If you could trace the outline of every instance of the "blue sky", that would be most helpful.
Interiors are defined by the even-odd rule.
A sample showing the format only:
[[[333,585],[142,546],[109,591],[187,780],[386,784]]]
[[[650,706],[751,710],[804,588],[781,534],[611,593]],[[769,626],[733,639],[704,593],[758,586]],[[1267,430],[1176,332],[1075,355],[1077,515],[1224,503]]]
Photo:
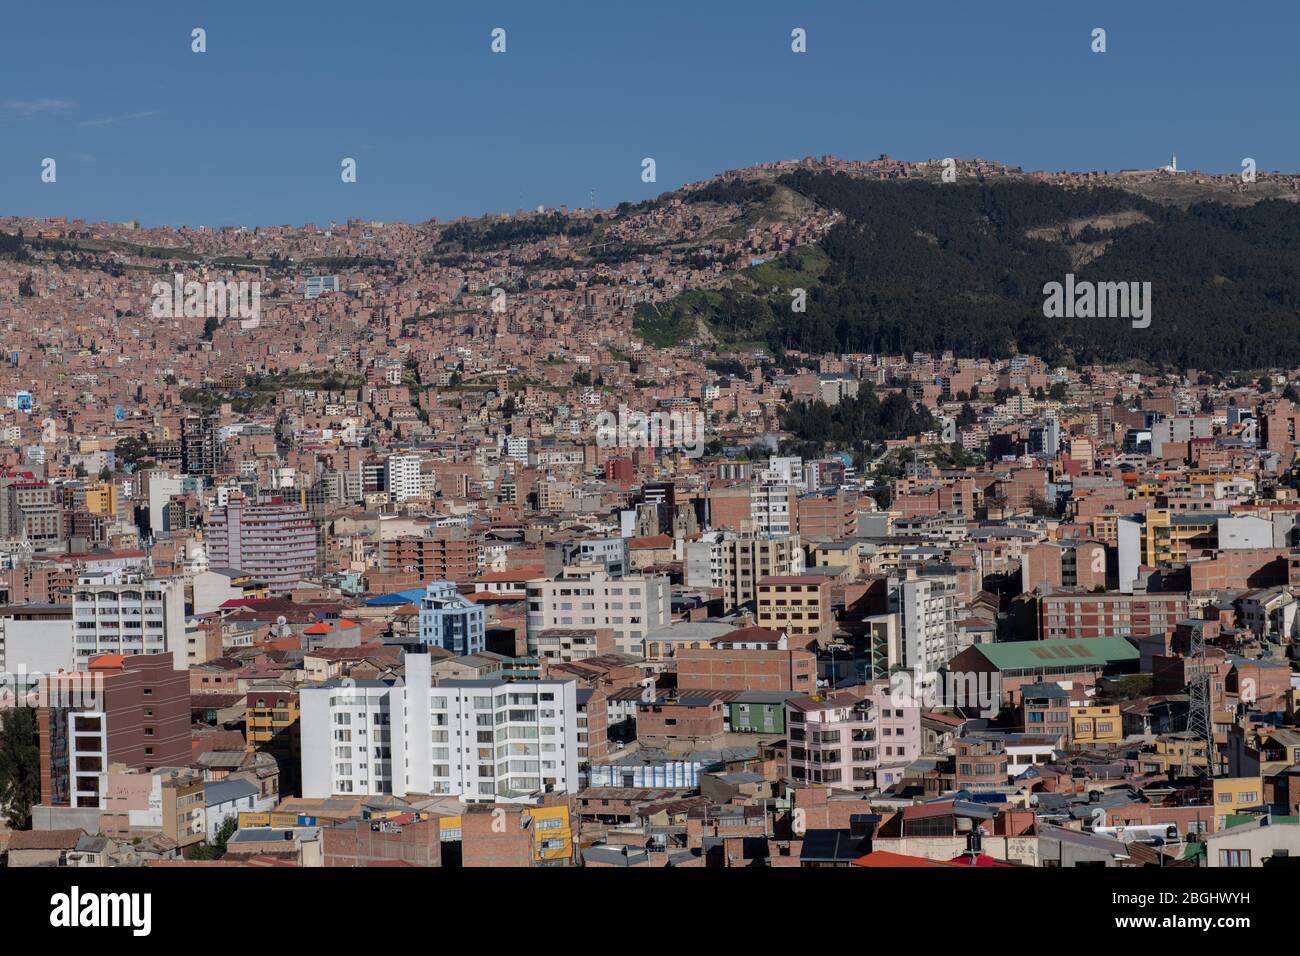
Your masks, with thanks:
[[[1300,5],[1280,1],[1249,4],[994,0],[785,2],[714,0],[567,2],[260,0],[42,3],[9,4],[0,17],[0,213],[196,225],[320,223],[352,217],[413,221],[563,204],[586,205],[593,187],[599,206],[638,200],[728,168],[805,155],[993,158],[1032,169],[1114,169],[1164,164],[1175,151],[1181,167],[1234,172],[1248,155],[1264,170],[1300,168],[1300,59],[1294,55]],[[492,28],[507,30],[507,53],[495,56],[489,49]],[[807,29],[808,53],[791,53],[790,30]],[[340,182],[342,158],[358,160],[358,182]],[[191,53],[191,29],[206,28],[208,52]],[[1090,52],[1092,28],[1107,29],[1107,53]],[[39,181],[44,157],[58,160],[58,182]],[[641,182],[641,159],[656,158],[658,182]]]

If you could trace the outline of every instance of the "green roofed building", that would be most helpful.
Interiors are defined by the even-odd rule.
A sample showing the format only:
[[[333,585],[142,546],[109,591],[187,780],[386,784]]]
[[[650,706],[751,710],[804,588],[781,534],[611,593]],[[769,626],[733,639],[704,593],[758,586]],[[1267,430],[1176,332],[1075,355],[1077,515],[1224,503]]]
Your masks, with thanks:
[[[996,675],[1005,703],[1018,704],[1017,688],[1039,682],[1074,681],[1091,682],[1103,674],[1134,673],[1138,669],[1140,654],[1135,644],[1122,637],[1089,638],[1012,642],[972,645],[953,658],[948,667],[949,673],[955,675],[985,674]]]

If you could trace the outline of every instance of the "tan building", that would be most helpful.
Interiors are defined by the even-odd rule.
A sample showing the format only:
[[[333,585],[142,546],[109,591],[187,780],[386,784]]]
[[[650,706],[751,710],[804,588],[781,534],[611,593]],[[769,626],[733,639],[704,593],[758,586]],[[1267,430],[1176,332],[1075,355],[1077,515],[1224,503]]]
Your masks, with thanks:
[[[527,628],[530,642],[535,634],[552,628],[585,630],[607,628],[613,630],[616,651],[636,655],[640,653],[643,641],[649,631],[667,624],[671,619],[669,578],[661,575],[629,575],[613,579],[597,564],[580,564],[564,568],[557,578],[530,581],[527,586]]]
[[[182,847],[201,842],[205,837],[206,808],[205,799],[205,783],[202,773],[181,769],[168,768],[158,772],[161,779],[163,825],[162,832]]]
[[[831,542],[818,542],[809,545],[808,566],[815,568],[838,567],[847,569],[847,576],[851,580],[876,570],[874,559],[877,549],[873,544],[863,541],[844,540]]]
[[[568,662],[584,660],[616,651],[613,629],[608,628],[590,629],[550,629],[538,631],[528,636],[528,655],[556,662]]]
[[[757,586],[757,626],[787,634],[792,645],[805,646],[830,636],[834,624],[831,611],[829,585],[823,578],[811,576],[773,576],[760,579]]]
[[[797,574],[803,570],[803,556],[798,535],[744,536],[713,532],[687,545],[686,583],[690,586],[722,589],[725,608],[729,610],[756,600],[756,584],[762,577]]]

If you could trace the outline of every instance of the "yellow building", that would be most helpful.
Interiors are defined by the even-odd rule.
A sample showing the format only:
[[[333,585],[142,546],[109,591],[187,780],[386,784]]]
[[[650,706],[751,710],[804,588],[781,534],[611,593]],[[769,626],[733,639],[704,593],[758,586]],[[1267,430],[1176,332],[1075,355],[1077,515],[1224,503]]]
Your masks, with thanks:
[[[1261,776],[1247,777],[1215,778],[1212,782],[1213,803],[1216,820],[1216,830],[1224,830],[1227,817],[1261,805],[1263,801],[1263,781]]]
[[[1190,765],[1194,771],[1202,771],[1208,766],[1205,740],[1190,738],[1182,734],[1170,734],[1157,737],[1151,746],[1140,753],[1140,770],[1144,773],[1167,773],[1170,769],[1177,770],[1184,767],[1190,750]]]
[[[1117,512],[1107,511],[1096,515],[1092,518],[1091,527],[1092,537],[1111,547],[1116,547],[1118,543],[1117,521],[1120,516]]]
[[[532,817],[534,838],[534,861],[540,863],[568,860],[573,856],[573,836],[569,812],[565,805],[546,807],[537,807],[526,811],[526,815]]]
[[[300,712],[298,694],[291,689],[274,687],[259,687],[254,685],[246,697],[246,745],[248,751],[264,751],[271,754],[279,761],[295,762],[300,760]]]
[[[1070,709],[1070,741],[1072,745],[1087,746],[1119,743],[1123,740],[1122,719],[1118,705],[1093,705]]]
[[[118,508],[118,490],[115,484],[108,483],[91,486],[86,489],[86,507],[89,512],[96,515],[116,516]]]
[[[1150,509],[1146,514],[1142,532],[1143,564],[1154,567],[1162,563],[1185,564],[1191,552],[1215,548],[1217,544],[1218,515],[1207,513],[1187,512],[1175,513],[1167,509]]]

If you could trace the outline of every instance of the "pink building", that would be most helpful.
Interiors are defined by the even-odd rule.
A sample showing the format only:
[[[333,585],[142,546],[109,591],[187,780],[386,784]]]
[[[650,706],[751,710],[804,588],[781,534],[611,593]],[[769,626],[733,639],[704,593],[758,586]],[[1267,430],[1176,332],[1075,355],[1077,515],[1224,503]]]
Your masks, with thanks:
[[[920,707],[902,706],[893,701],[886,689],[854,688],[823,697],[795,697],[786,702],[787,727],[789,732],[789,774],[795,781],[821,784],[842,789],[862,789],[885,788],[900,780],[907,765],[921,756]]]
[[[265,581],[273,587],[291,584],[315,574],[317,562],[316,528],[307,512],[298,506],[287,503],[279,496],[264,496],[255,504],[251,504],[238,492],[231,494],[226,506],[213,512],[205,524],[210,568],[237,570]]]

